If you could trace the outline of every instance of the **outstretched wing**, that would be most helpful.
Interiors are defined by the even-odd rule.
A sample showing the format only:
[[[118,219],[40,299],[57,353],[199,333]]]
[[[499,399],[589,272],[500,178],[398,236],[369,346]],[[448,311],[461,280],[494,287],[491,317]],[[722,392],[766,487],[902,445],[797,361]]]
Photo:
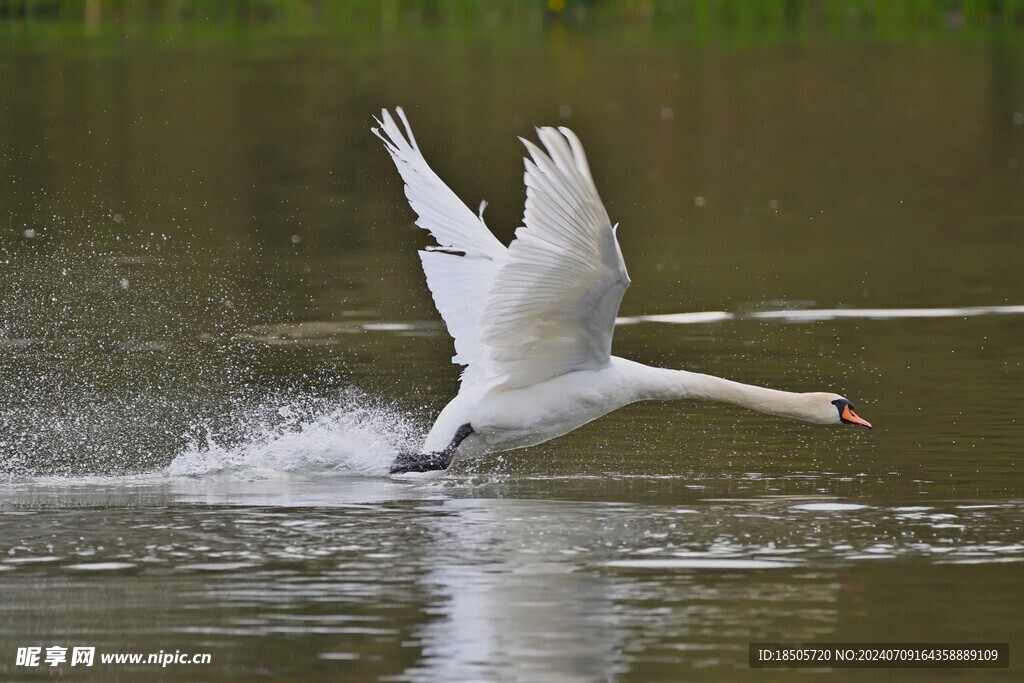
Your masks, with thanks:
[[[433,235],[439,246],[419,252],[430,291],[455,343],[456,354],[452,362],[469,366],[461,379],[465,381],[487,373],[489,359],[481,342],[479,324],[487,293],[501,264],[507,258],[507,250],[494,236],[479,217],[473,213],[433,171],[422,156],[402,108],[395,109],[404,127],[404,134],[388,111],[383,110],[374,132],[385,144],[405,184],[405,192],[409,202],[418,217],[416,224]]]
[[[480,319],[480,336],[490,361],[490,370],[501,384],[510,387],[526,386],[576,370],[597,369],[608,364],[615,317],[623,295],[630,282],[613,227],[595,187],[581,143],[568,128],[542,128],[537,131],[546,151],[523,139],[532,159],[525,159],[527,195],[524,224],[509,247],[506,261],[496,275]]]

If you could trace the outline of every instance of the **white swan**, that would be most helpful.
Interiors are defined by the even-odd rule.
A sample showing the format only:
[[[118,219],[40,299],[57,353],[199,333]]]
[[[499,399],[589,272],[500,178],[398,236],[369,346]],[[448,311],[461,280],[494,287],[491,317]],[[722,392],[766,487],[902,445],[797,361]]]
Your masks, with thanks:
[[[383,141],[405,183],[406,196],[418,216],[417,225],[431,233],[439,245],[419,252],[432,297],[454,340],[456,364],[465,365],[458,395],[442,410],[419,453],[400,455],[391,467],[392,474],[446,469],[456,455],[471,456],[535,445],[564,434],[627,404],[641,400],[700,399],[728,402],[770,414],[824,424],[843,423],[871,427],[844,397],[831,393],[793,393],[747,385],[709,375],[651,367],[610,355],[614,323],[621,299],[630,282],[613,226],[597,193],[581,143],[568,128],[541,128],[536,131],[547,152],[524,139],[530,158],[525,159],[527,195],[524,220],[508,249],[485,226],[482,214],[476,216],[429,167],[421,153],[402,108],[396,109],[405,133],[386,109],[372,131]]]

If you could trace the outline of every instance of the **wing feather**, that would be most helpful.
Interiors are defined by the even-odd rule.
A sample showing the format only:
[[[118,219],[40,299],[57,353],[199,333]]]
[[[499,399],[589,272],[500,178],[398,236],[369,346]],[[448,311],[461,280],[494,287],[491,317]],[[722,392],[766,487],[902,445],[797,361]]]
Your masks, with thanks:
[[[580,142],[569,129],[541,128],[537,133],[546,151],[523,139],[530,156],[525,162],[526,205],[524,221],[508,251],[507,260],[497,272],[480,319],[480,334],[496,381],[508,387],[526,386],[576,370],[597,369],[608,364],[615,317],[629,279],[614,230],[596,189]]]
[[[505,261],[507,250],[488,229],[480,216],[474,214],[430,168],[419,149],[403,110],[399,107],[396,112],[404,127],[404,134],[388,110],[383,110],[374,132],[384,143],[405,183],[405,192],[411,206],[418,216],[417,225],[429,231],[440,247],[419,252],[429,288],[436,306],[454,340],[456,354],[452,359],[454,363],[468,366],[462,377],[463,383],[488,374],[489,359],[480,338],[479,323],[488,292],[501,263]]]
[[[457,249],[468,254],[502,258],[506,249],[490,231],[479,217],[472,212],[436,174],[426,162],[416,142],[403,110],[399,106],[396,111],[405,129],[404,135],[387,109],[382,110],[381,118],[376,120],[381,128],[371,129],[384,143],[405,183],[405,190],[408,201],[418,216],[417,225],[429,231],[440,246]]]
[[[540,128],[537,132],[544,149],[523,139],[528,152],[524,177],[527,193],[524,222],[508,250],[430,168],[421,153],[402,109],[395,109],[404,131],[386,109],[373,132],[382,139],[405,183],[406,196],[417,215],[417,225],[431,232],[439,246],[419,253],[433,299],[456,343],[454,362],[468,366],[461,380],[494,382],[509,387],[526,386],[576,370],[597,369],[609,363],[614,320],[629,279],[615,233],[598,194],[580,141],[568,128]]]

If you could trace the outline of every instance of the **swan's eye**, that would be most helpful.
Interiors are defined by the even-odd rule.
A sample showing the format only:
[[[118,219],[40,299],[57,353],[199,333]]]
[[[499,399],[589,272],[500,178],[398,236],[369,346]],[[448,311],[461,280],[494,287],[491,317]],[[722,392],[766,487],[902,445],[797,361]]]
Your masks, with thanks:
[[[853,408],[847,399],[840,398],[832,401],[831,403],[836,407],[840,417],[841,421],[846,422],[844,415],[846,409],[850,409],[852,411]]]

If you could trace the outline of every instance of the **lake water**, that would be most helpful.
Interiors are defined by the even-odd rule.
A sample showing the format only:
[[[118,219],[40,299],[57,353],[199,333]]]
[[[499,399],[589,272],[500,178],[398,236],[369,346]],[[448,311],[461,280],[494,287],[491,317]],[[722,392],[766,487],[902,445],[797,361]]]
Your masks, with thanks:
[[[416,14],[315,22],[190,23],[146,18],[117,22],[4,21],[0,77],[0,426],[0,678],[89,680],[702,681],[864,679],[864,670],[748,670],[749,642],[1010,642],[1011,670],[874,671],[889,680],[1018,680],[1024,643],[1024,417],[1024,47],[1018,29],[955,22],[917,35],[807,27],[796,31],[672,31],[650,18],[482,11],[466,16]],[[632,275],[613,345],[617,355],[790,390],[842,392],[875,430],[809,426],[710,403],[638,404],[542,446],[455,465],[430,483],[381,476],[398,449],[415,448],[458,385],[451,344],[426,291],[416,252],[429,237],[415,228],[391,162],[369,129],[380,106],[404,105],[428,160],[473,209],[486,197],[488,225],[506,242],[522,216],[522,147],[535,125],[569,125],[582,137]],[[211,653],[210,665],[17,666],[18,647],[93,646],[98,653]]]

